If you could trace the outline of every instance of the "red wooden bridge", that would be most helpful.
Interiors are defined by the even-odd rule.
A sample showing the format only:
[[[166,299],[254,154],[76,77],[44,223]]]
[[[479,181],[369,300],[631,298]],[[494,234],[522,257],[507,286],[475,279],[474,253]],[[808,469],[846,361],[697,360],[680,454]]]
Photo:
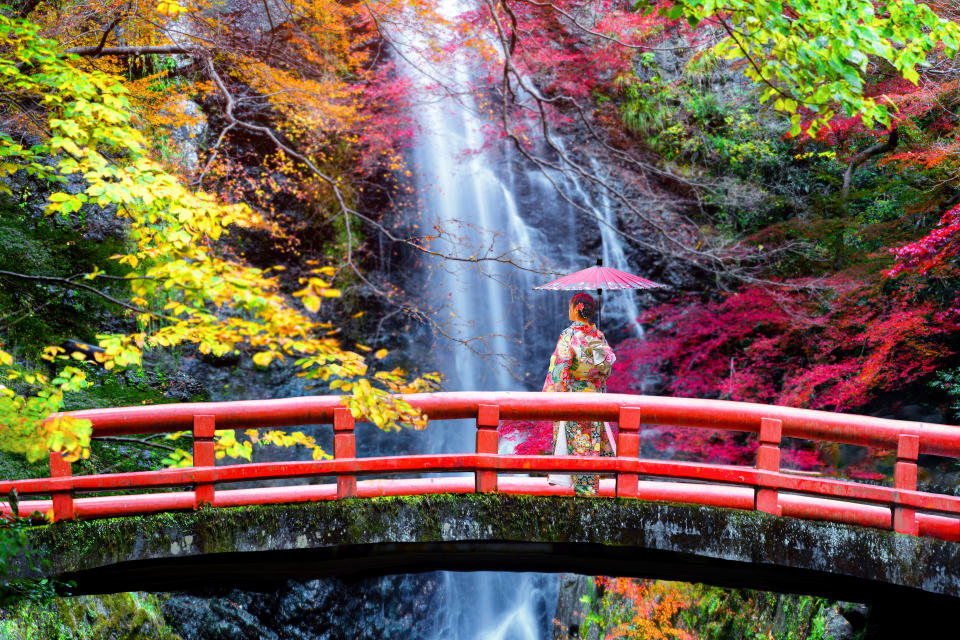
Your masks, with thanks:
[[[355,420],[336,396],[100,409],[74,412],[74,416],[93,421],[93,437],[193,431],[194,467],[152,471],[76,476],[58,453],[51,456],[49,478],[0,481],[0,496],[14,489],[27,499],[20,502],[20,514],[52,512],[55,520],[89,519],[194,509],[204,506],[225,507],[436,493],[494,492],[541,495],[572,495],[572,490],[547,484],[546,478],[507,474],[575,472],[612,475],[614,480],[601,481],[601,496],[757,510],[785,517],[830,521],[960,542],[960,497],[917,490],[917,458],[920,453],[960,458],[960,427],[726,401],[606,394],[498,393],[441,393],[406,396],[432,420],[474,419],[476,426],[476,452],[356,458]],[[498,426],[501,420],[551,420],[586,419],[620,423],[616,458],[505,455],[498,453]],[[284,427],[331,423],[334,431],[334,460],[215,465],[213,438],[217,429]],[[640,432],[646,424],[755,432],[760,442],[754,467],[638,459]],[[893,487],[796,474],[780,467],[780,448],[783,437],[873,447],[897,451]],[[236,489],[222,487],[228,483],[335,476],[335,483]],[[358,480],[367,476],[428,474],[469,471],[473,476]],[[141,489],[134,496],[116,494]]]

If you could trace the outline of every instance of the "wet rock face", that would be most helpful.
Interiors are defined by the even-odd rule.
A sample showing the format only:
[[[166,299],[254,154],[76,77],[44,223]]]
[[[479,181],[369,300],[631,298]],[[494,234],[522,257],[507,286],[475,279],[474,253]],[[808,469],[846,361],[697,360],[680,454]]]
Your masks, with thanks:
[[[561,579],[552,635],[552,640],[601,640],[601,630],[596,624],[588,627],[587,634],[583,632],[586,617],[587,607],[581,599],[591,594],[591,583],[593,578],[587,576],[575,574],[564,574]]]
[[[49,193],[60,192],[74,195],[84,192],[88,186],[84,176],[75,173],[66,175],[60,184],[51,184],[21,170],[3,177],[0,182],[9,189],[13,199],[19,203],[20,211],[27,216],[35,220],[43,220],[49,217],[45,214]],[[58,225],[75,230],[86,240],[97,242],[125,237],[129,228],[129,222],[117,216],[117,206],[112,204],[103,207],[93,202],[87,202],[77,211],[66,216],[58,215],[48,218]],[[35,250],[35,245],[31,244],[26,252],[17,252],[17,246],[12,247],[12,255],[26,255]],[[45,163],[50,169],[56,166],[56,159],[49,159]],[[6,249],[6,244],[0,243]]]
[[[835,640],[853,640],[858,637],[860,630],[865,626],[865,622],[858,628],[853,625],[844,614],[843,607],[845,603],[838,603],[834,605],[827,607],[821,612],[820,616],[823,621],[824,635],[823,637]]]
[[[229,597],[209,597],[182,596],[169,599],[163,606],[164,617],[168,622],[184,640],[259,640],[277,640],[278,635],[261,624],[258,618],[247,611],[242,604]]]
[[[434,622],[437,582],[432,574],[385,577],[355,581],[331,579],[287,583],[282,589],[267,593],[234,590],[199,595],[177,594],[168,598],[162,607],[168,625],[185,640],[318,640],[402,638],[414,640],[428,636]]]

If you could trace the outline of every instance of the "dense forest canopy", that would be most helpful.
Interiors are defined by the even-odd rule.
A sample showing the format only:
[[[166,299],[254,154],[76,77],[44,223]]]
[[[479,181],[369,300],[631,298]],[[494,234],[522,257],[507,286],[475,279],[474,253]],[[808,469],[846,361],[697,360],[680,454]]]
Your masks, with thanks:
[[[89,453],[89,425],[66,417],[46,421],[70,393],[92,385],[91,372],[141,366],[144,351],[188,346],[212,357],[247,355],[260,367],[291,360],[326,389],[345,391],[352,410],[386,428],[423,425],[423,418],[392,394],[434,388],[439,378],[383,364],[392,344],[346,346],[336,332],[365,311],[339,304],[343,290],[377,300],[381,311],[431,323],[429,311],[371,272],[370,244],[388,242],[428,255],[437,231],[400,232],[385,221],[384,212],[411,204],[404,150],[417,133],[411,119],[411,81],[395,67],[399,59],[440,70],[451,56],[468,56],[479,73],[468,87],[437,74],[432,91],[482,95],[490,141],[506,139],[536,167],[573,173],[617,202],[620,232],[675,289],[645,316],[653,329],[647,340],[625,344],[617,390],[636,390],[640,371],[659,370],[667,392],[847,410],[938,372],[949,385],[957,313],[955,289],[954,57],[960,38],[952,4],[858,0],[620,2],[483,1],[459,13],[427,1],[343,3],[321,0],[245,2],[51,2],[24,0],[2,11],[2,188],[6,207],[21,225],[82,233],[89,220],[112,215],[123,229],[107,255],[86,255],[74,266],[7,254],[0,270],[7,325],[0,329],[2,447],[39,460],[50,448],[79,459]],[[110,309],[110,326],[88,328],[99,343],[94,367],[71,349],[16,328],[36,307],[70,294]],[[249,457],[252,440],[223,432],[219,452]],[[445,259],[479,263],[509,259],[467,247]],[[604,157],[614,169],[600,176],[584,160],[587,153]],[[309,437],[277,434],[272,440],[323,450]],[[201,142],[183,138],[202,116],[211,129]],[[272,247],[254,258],[244,253],[252,237]],[[167,463],[189,464],[189,454],[179,449]],[[584,141],[577,150],[562,143],[564,135]]]

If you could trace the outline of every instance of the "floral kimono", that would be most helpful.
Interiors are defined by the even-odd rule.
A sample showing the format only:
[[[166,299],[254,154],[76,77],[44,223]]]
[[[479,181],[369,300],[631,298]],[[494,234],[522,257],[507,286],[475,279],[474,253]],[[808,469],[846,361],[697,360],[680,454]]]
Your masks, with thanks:
[[[610,374],[615,355],[602,334],[594,325],[576,321],[562,332],[550,361],[548,374],[542,390],[558,392],[604,392],[606,379]],[[557,421],[553,427],[554,454],[562,454],[565,442],[566,454],[576,456],[613,456],[614,452],[609,434],[603,422],[579,421]],[[599,486],[599,475],[572,475],[575,495],[597,495]],[[556,484],[569,484],[568,476],[550,476],[550,482]]]

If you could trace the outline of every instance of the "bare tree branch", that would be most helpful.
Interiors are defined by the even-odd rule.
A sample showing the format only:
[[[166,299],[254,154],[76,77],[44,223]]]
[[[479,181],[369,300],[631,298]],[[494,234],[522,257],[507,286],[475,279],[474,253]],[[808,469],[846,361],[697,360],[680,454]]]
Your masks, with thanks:
[[[107,39],[112,30],[121,22],[125,15],[121,14],[105,29],[101,38],[98,44],[96,52],[91,55],[97,56],[101,55],[102,52]]]
[[[102,41],[100,45],[68,48],[65,52],[87,57],[110,56],[131,56],[183,54],[194,55],[197,50],[179,45],[155,45],[133,46],[104,47]]]
[[[83,289],[92,293],[112,303],[139,314],[144,314],[171,321],[178,322],[177,318],[161,314],[137,307],[115,298],[104,292],[96,288],[80,282],[76,282],[74,279],[57,277],[32,275],[0,270],[0,277],[5,277],[29,281],[42,282],[65,287],[73,287]]]
[[[142,446],[155,448],[174,452],[178,449],[172,446],[155,442],[130,437],[112,436],[96,436],[92,439],[98,441],[125,443],[134,444]]]
[[[314,162],[282,141],[270,127],[246,122],[237,118],[234,112],[237,102],[208,55],[204,60],[209,76],[225,100],[224,116],[228,124],[266,136],[279,149],[291,158],[300,162],[331,188],[344,222],[347,235],[347,247],[346,264],[358,279],[390,305],[431,326],[433,330],[449,340],[462,344],[475,353],[483,355],[472,343],[485,341],[492,336],[478,336],[465,339],[453,336],[425,312],[410,304],[397,302],[390,293],[373,283],[354,262],[352,254],[353,235],[350,222],[352,218],[360,219],[373,227],[389,239],[404,244],[425,254],[453,261],[479,264],[485,262],[497,262],[509,264],[517,268],[549,275],[553,274],[532,269],[505,257],[506,253],[496,256],[472,256],[468,258],[443,254],[422,246],[414,238],[400,238],[379,223],[349,206],[336,180],[319,169]]]
[[[24,18],[28,16],[43,0],[25,0],[22,4],[17,11],[19,17]]]

